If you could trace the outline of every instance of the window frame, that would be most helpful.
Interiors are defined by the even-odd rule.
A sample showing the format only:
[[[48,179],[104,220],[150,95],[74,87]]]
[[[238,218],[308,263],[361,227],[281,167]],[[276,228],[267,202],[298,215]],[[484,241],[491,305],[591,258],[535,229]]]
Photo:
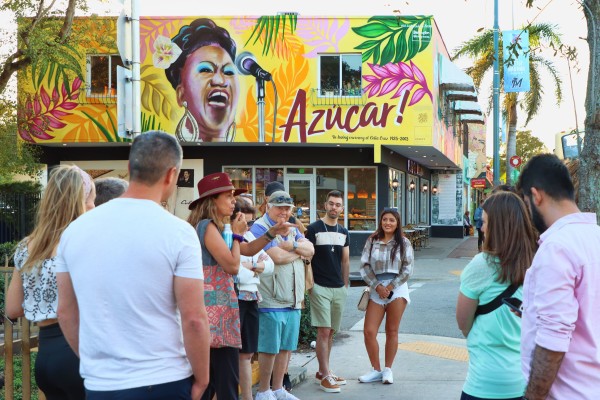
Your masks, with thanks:
[[[322,98],[333,97],[330,95],[325,95],[321,86],[322,76],[322,72],[321,68],[322,64],[322,58],[325,57],[339,56],[338,68],[339,76],[338,86],[333,96],[335,97],[359,98],[363,96],[362,89],[362,53],[358,52],[354,53],[318,53],[317,84],[318,87],[317,92],[317,97]],[[343,94],[343,78],[342,74],[343,70],[342,68],[344,56],[357,56],[361,58],[360,69],[360,81],[359,94],[347,95]]]
[[[86,97],[102,97],[117,98],[118,95],[117,90],[117,77],[112,75],[112,66],[113,58],[116,57],[120,59],[120,55],[115,53],[99,53],[95,54],[88,54],[86,57]],[[108,93],[92,93],[92,57],[108,57],[108,81],[106,85],[109,89]],[[114,82],[115,89],[114,94],[111,93],[112,83]]]

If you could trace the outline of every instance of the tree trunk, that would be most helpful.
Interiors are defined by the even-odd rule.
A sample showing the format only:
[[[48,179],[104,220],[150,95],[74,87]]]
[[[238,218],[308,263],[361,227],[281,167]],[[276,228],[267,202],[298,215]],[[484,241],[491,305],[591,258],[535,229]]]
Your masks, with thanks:
[[[600,0],[583,0],[583,6],[588,28],[588,43],[590,51],[590,64],[588,76],[588,84],[585,107],[586,111],[585,128],[585,139],[580,161],[579,180],[579,206],[582,211],[597,212],[600,204],[600,81]]]
[[[513,185],[517,182],[512,182],[512,172],[514,169],[510,163],[510,158],[516,155],[516,145],[517,123],[517,102],[515,98],[515,101],[511,102],[508,118],[507,150],[506,151],[506,184]]]

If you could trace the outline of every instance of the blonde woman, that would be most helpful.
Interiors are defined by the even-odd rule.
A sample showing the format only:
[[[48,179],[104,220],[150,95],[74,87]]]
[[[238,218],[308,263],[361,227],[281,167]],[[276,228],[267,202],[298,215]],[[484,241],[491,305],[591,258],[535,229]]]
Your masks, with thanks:
[[[55,256],[60,237],[68,225],[86,211],[94,208],[95,190],[92,180],[88,174],[76,166],[58,166],[51,173],[36,215],[36,225],[32,233],[18,244],[14,257],[16,270],[9,287],[7,297],[7,314],[9,318],[25,317],[39,326],[39,350],[35,367],[35,376],[38,386],[44,393],[47,400],[72,400],[85,399],[85,392],[82,379],[79,374],[79,360],[65,339],[57,320],[58,297],[55,270]]]

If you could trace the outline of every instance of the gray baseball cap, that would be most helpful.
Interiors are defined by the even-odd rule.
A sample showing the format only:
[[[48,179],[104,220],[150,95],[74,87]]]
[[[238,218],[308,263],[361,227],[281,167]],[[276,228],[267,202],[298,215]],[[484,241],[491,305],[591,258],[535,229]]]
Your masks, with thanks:
[[[282,190],[278,190],[278,191],[273,192],[269,197],[268,203],[274,206],[282,206],[280,207],[287,206],[294,207],[294,203],[293,200],[290,195],[286,192]]]

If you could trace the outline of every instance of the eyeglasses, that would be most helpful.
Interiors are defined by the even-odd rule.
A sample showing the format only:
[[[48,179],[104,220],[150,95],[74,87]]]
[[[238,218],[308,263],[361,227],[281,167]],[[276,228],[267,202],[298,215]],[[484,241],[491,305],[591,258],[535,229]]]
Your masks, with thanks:
[[[289,197],[283,196],[279,196],[275,198],[269,198],[269,200],[268,202],[272,204],[293,204],[293,199]]]
[[[249,220],[251,221],[247,221],[247,225],[249,229],[253,224],[254,224],[255,220]]]

